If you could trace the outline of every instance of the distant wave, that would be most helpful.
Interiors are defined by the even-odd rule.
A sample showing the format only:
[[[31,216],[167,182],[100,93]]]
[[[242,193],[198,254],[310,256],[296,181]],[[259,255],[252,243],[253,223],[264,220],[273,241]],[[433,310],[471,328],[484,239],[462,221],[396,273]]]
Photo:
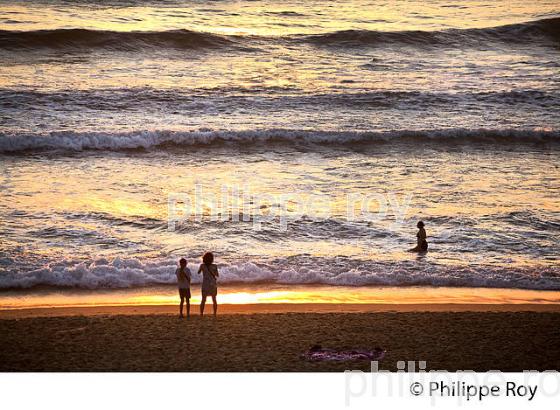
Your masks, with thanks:
[[[147,112],[154,105],[159,112],[165,107],[171,111],[198,111],[205,106],[222,107],[232,109],[239,107],[245,109],[249,106],[274,109],[289,107],[318,106],[322,105],[355,108],[380,107],[417,108],[458,106],[464,104],[483,108],[487,104],[509,107],[516,105],[532,105],[538,108],[560,109],[560,93],[537,90],[527,90],[464,92],[441,92],[376,90],[361,92],[310,93],[303,90],[275,87],[264,88],[221,87],[217,88],[177,89],[131,88],[80,90],[64,90],[48,93],[39,91],[0,89],[0,109],[10,109],[24,106],[31,109],[44,107],[53,111],[60,107],[78,110],[82,108],[107,110],[112,109],[118,110],[137,109]],[[260,98],[255,101],[255,94]]]
[[[422,142],[447,144],[496,143],[510,144],[519,143],[560,143],[560,129],[468,129],[458,128],[456,129],[379,131],[363,132],[294,130],[284,129],[233,131],[221,130],[176,131],[146,131],[111,133],[107,132],[53,132],[45,134],[20,134],[0,133],[0,153],[15,153],[29,151],[68,151],[101,150],[111,151],[174,147],[192,147],[225,144],[239,145],[261,143],[276,143],[307,146],[315,144],[330,145]]]
[[[198,32],[187,30],[176,30],[157,32],[140,31],[130,32],[123,32],[80,29],[56,29],[54,30],[19,31],[0,30],[0,49],[18,50],[41,49],[45,48],[70,50],[107,49],[118,51],[128,51],[141,50],[148,47],[157,48],[192,49],[203,49],[227,47],[237,47],[233,36],[227,37],[209,33]]]
[[[220,265],[220,283],[240,283],[317,284],[347,286],[443,286],[466,287],[513,288],[548,290],[560,290],[560,273],[558,268],[544,267],[523,269],[483,266],[464,267],[458,266],[443,266],[437,267],[431,264],[423,266],[411,261],[399,263],[394,261],[355,261],[349,266],[339,266],[331,260],[314,261],[313,266],[290,265],[289,261],[275,265],[250,263]],[[0,289],[18,289],[45,286],[64,288],[106,289],[117,288],[129,288],[156,285],[173,285],[177,282],[174,273],[176,267],[174,259],[146,260],[134,258],[117,258],[113,260],[100,258],[92,261],[61,261],[38,268],[16,273],[6,270],[0,277]],[[194,274],[193,283],[200,283],[200,276]],[[6,266],[6,261],[0,260],[1,264]]]
[[[81,29],[65,29],[22,31],[0,30],[0,49],[12,50],[53,49],[72,50],[103,49],[133,51],[151,47],[161,49],[170,48],[175,49],[235,48],[247,51],[255,50],[256,43],[265,42],[274,42],[307,43],[323,46],[370,46],[399,45],[422,46],[469,46],[484,45],[490,42],[533,44],[537,41],[544,40],[560,46],[560,18],[556,17],[523,23],[488,28],[472,29],[450,29],[438,31],[421,31],[417,30],[403,31],[349,30],[328,33],[307,35],[294,35],[275,37],[230,35],[230,36],[186,30],[175,30],[154,32],[144,31],[123,32]]]
[[[532,44],[539,40],[547,40],[560,46],[560,18],[549,18],[530,22],[486,28],[470,29],[450,29],[438,31],[421,31],[417,30],[403,31],[392,31],[352,30],[339,31],[331,33],[303,36],[303,40],[317,45],[332,46],[375,46],[392,45],[427,46],[455,46],[460,47],[482,45],[492,42],[519,44]]]

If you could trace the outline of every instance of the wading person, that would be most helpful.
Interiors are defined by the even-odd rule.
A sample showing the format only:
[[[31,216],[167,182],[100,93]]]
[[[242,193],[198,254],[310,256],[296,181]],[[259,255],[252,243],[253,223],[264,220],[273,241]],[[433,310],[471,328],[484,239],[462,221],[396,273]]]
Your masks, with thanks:
[[[421,221],[420,220],[417,224],[418,232],[416,236],[417,236],[417,246],[409,251],[413,252],[426,252],[428,249],[428,244],[426,239],[427,237],[426,232],[424,228],[425,224]]]

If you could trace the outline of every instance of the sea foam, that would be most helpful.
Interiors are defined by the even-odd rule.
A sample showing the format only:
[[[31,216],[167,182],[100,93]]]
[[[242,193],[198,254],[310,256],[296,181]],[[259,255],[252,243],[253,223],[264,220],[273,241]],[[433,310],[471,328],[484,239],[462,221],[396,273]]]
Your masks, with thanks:
[[[15,153],[25,151],[74,151],[97,150],[113,151],[187,146],[193,147],[227,143],[231,145],[257,143],[301,144],[305,145],[322,144],[364,144],[421,142],[466,144],[471,143],[560,143],[560,129],[459,129],[421,130],[376,131],[367,132],[290,130],[284,129],[227,131],[223,130],[176,131],[93,132],[53,132],[45,134],[24,134],[0,133],[0,153]]]

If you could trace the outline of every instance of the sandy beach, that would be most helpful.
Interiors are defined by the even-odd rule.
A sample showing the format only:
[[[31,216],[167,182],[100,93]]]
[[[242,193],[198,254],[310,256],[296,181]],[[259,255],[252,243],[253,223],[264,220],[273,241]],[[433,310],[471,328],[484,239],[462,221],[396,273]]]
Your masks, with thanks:
[[[307,362],[299,355],[315,344],[334,349],[386,349],[387,353],[381,364],[382,369],[397,370],[397,361],[426,361],[427,370],[495,370],[510,371],[560,369],[560,307],[556,305],[452,305],[448,304],[411,305],[259,304],[255,305],[223,305],[217,318],[198,316],[197,305],[190,320],[177,318],[175,306],[143,306],[33,309],[5,310],[0,312],[0,371],[246,371],[300,371],[307,372],[342,371],[350,369],[368,371],[370,362]]]

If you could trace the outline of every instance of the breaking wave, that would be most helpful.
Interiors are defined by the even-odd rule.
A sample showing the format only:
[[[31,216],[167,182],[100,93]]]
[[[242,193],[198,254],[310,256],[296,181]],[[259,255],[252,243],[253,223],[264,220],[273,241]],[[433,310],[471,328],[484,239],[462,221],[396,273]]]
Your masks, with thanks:
[[[560,290],[560,273],[557,268],[548,267],[528,269],[512,269],[483,266],[466,267],[446,266],[437,267],[433,265],[422,266],[410,261],[399,263],[392,261],[383,262],[361,261],[354,261],[351,265],[343,266],[323,261],[321,270],[317,266],[318,260],[310,265],[295,264],[291,266],[286,263],[277,265],[246,263],[220,266],[220,282],[225,283],[240,283],[315,284],[349,286],[434,286],[516,288],[544,290]],[[102,289],[132,288],[154,285],[172,285],[176,283],[175,273],[175,260],[147,260],[118,258],[111,260],[101,258],[90,262],[80,262],[62,261],[24,272],[14,273],[7,272],[0,276],[0,289],[18,289],[44,286],[66,288]],[[193,283],[200,283],[199,275],[193,275]],[[196,272],[196,266],[189,267]]]
[[[191,147],[227,144],[234,145],[272,143],[309,146],[314,145],[336,145],[425,142],[449,144],[489,143],[504,144],[527,143],[560,143],[560,129],[470,129],[458,128],[456,129],[379,131],[368,132],[295,130],[285,129],[231,131],[223,130],[173,131],[101,132],[53,132],[45,134],[34,134],[0,133],[0,153],[17,153],[29,151],[80,151],[91,150],[112,151],[180,147]]]

